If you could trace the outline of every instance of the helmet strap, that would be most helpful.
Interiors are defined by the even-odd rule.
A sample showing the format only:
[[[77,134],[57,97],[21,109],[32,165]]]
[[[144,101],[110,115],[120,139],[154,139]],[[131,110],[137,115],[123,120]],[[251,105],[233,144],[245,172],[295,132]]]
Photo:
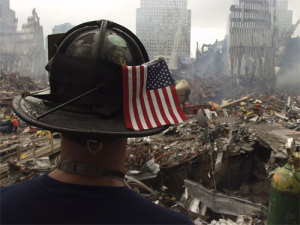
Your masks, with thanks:
[[[105,168],[95,165],[91,164],[87,164],[73,161],[65,160],[59,160],[57,164],[56,168],[61,170],[64,172],[82,176],[92,177],[95,178],[106,177],[110,177],[122,180],[124,179],[125,175],[123,172],[115,170]]]

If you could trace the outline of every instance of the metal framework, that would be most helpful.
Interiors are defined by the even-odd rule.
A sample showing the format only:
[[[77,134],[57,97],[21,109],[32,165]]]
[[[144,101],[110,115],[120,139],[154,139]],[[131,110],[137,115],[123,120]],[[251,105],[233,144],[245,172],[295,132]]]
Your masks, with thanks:
[[[234,77],[247,79],[250,77],[259,77],[271,80],[274,78],[274,74],[276,42],[276,32],[274,20],[275,20],[275,8],[276,0],[239,0],[239,5],[232,5],[230,9],[231,12],[230,17],[230,48],[231,76]]]

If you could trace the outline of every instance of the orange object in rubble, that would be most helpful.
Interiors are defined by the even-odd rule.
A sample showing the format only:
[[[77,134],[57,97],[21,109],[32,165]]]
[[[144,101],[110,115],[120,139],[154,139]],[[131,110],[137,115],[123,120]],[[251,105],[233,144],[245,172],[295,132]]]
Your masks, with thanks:
[[[16,118],[13,118],[12,121],[14,127],[19,127],[19,124]]]
[[[259,104],[254,104],[254,108],[258,110],[262,109],[261,108],[261,105]]]

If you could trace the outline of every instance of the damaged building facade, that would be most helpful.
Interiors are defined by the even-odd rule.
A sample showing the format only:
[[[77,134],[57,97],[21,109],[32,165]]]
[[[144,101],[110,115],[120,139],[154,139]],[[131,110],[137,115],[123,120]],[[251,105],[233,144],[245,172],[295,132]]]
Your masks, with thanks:
[[[253,1],[239,0],[237,4],[231,6],[230,23],[230,49],[229,47],[231,77],[235,79],[236,85],[249,86],[251,90],[255,87],[257,92],[264,92],[262,91],[272,92],[275,87],[281,87],[277,79],[289,79],[284,71],[289,67],[291,68],[299,63],[299,54],[292,54],[293,50],[287,46],[294,45],[297,50],[298,48],[295,44],[296,41],[291,38],[299,23],[299,19],[297,23],[292,25],[293,12],[288,9],[288,0],[276,0],[266,1],[268,0]],[[294,55],[293,59],[287,62],[286,55]]]
[[[199,77],[208,77],[217,76],[225,74],[228,74],[228,61],[229,39],[227,35],[224,40],[220,41],[216,40],[214,44],[203,44],[200,49],[200,47],[197,42],[196,52],[195,71],[196,76]]]
[[[238,5],[232,5],[230,9],[231,12],[230,17],[230,50],[229,48],[230,58],[231,76],[236,78],[236,83],[243,82],[248,83],[252,81],[256,78],[266,81],[261,83],[269,84],[269,88],[274,87],[275,77],[275,61],[276,41],[275,18],[275,9],[276,1],[263,0],[257,1],[250,1],[240,0]]]
[[[44,45],[43,28],[40,24],[40,19],[35,9],[32,10],[32,15],[27,18],[27,23],[22,25],[22,31],[17,31],[18,20],[15,16],[15,12],[10,9],[10,0],[0,0],[0,67],[1,71],[11,73],[16,72],[23,76],[29,76],[41,80],[46,80],[46,75],[44,67],[46,63],[46,61]]]

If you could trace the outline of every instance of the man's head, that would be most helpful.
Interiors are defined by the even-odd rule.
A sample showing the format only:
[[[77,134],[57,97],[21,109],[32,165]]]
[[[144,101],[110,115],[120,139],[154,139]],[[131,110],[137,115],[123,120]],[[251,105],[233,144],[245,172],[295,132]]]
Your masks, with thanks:
[[[19,117],[30,124],[45,129],[62,133],[61,146],[61,158],[57,165],[57,169],[49,175],[63,181],[79,183],[95,182],[86,178],[116,177],[120,179],[124,178],[123,165],[126,155],[127,137],[140,137],[152,135],[165,130],[169,125],[182,122],[187,119],[181,109],[176,92],[173,79],[164,60],[160,58],[150,62],[146,50],[138,38],[130,31],[121,25],[105,20],[101,20],[81,24],[68,31],[58,42],[46,68],[49,72],[50,89],[32,94],[26,93],[13,99],[13,108]],[[85,177],[86,181],[78,180],[79,177]],[[72,180],[67,174],[73,174]]]
[[[77,26],[67,32],[57,44],[53,56],[48,63],[46,68],[49,72],[49,78],[50,90],[32,95],[25,94],[14,99],[13,103],[13,107],[20,118],[33,125],[49,130],[72,134],[80,134],[92,136],[103,136],[126,137],[148,136],[164,130],[168,126],[162,126],[154,128],[138,131],[129,130],[125,124],[123,112],[123,93],[122,66],[141,65],[149,60],[146,50],[138,38],[130,31],[121,25],[105,20],[99,20],[85,23]]]

